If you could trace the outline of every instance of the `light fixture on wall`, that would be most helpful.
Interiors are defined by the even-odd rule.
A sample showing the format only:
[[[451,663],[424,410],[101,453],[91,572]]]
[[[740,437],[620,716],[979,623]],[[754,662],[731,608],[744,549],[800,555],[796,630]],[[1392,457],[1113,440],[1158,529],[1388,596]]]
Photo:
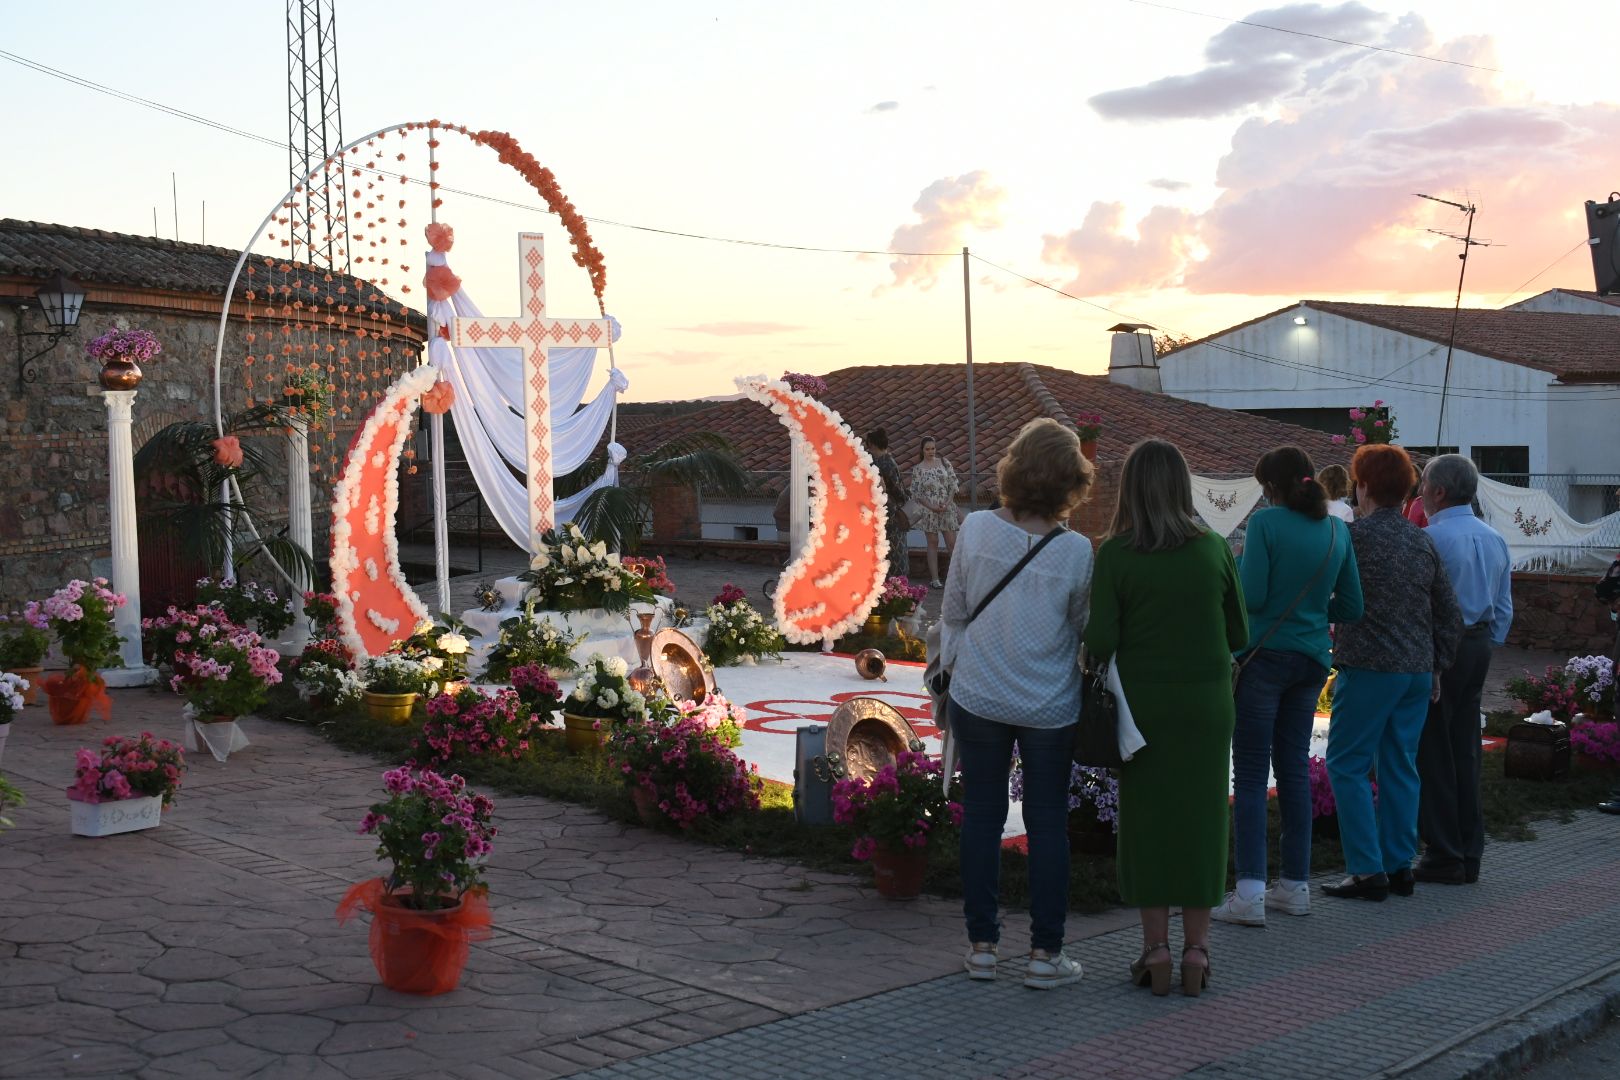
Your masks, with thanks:
[[[1293,320],[1294,324],[1298,326],[1303,326],[1307,324],[1307,319],[1305,315],[1301,314],[1295,316]]]
[[[32,366],[35,361],[50,352],[63,338],[72,334],[78,322],[85,295],[83,287],[58,270],[35,294],[48,326],[47,330],[29,331],[23,329],[26,304],[18,305],[16,330],[18,365],[18,392],[23,391],[27,383],[36,381],[38,373]],[[24,338],[47,338],[43,347],[30,354],[24,352]]]

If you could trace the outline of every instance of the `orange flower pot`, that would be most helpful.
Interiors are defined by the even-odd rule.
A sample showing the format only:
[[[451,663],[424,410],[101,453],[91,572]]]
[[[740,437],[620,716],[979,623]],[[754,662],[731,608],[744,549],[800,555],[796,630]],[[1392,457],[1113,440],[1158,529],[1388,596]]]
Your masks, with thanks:
[[[57,675],[44,680],[43,687],[47,695],[49,711],[54,725],[78,725],[87,721],[92,710],[100,712],[104,720],[111,720],[111,700],[106,691],[106,685],[99,675],[92,675],[80,667],[65,675]]]
[[[492,919],[483,889],[468,891],[455,904],[432,911],[419,911],[404,905],[410,893],[387,894],[380,878],[353,885],[337,911],[342,923],[359,907],[367,908],[372,914],[369,942],[372,961],[385,987],[401,992],[424,995],[444,994],[456,988],[468,958],[470,940],[489,938]]]

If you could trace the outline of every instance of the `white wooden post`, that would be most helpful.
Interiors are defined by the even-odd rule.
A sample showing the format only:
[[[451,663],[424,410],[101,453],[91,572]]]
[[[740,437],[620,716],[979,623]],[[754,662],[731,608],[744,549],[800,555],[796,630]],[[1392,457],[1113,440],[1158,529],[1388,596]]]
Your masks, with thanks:
[[[313,557],[313,531],[307,422],[302,416],[293,416],[289,422],[286,450],[288,494],[289,538]],[[304,589],[314,587],[311,580],[290,587],[295,618],[286,640],[289,646],[301,652],[308,639],[308,628],[302,595]]]

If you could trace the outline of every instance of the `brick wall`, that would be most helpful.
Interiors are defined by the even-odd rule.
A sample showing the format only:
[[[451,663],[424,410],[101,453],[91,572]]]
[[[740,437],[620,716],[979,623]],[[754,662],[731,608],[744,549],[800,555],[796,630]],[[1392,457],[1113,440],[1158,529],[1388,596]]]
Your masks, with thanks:
[[[701,536],[701,506],[698,494],[693,488],[665,483],[654,489],[651,494],[652,524],[654,542],[681,540],[698,540]]]
[[[1593,594],[1594,576],[1515,573],[1513,579],[1514,622],[1508,638],[1508,644],[1530,649],[1555,651],[1571,655],[1610,654],[1615,644],[1615,624],[1609,619],[1608,606],[1598,602]]]

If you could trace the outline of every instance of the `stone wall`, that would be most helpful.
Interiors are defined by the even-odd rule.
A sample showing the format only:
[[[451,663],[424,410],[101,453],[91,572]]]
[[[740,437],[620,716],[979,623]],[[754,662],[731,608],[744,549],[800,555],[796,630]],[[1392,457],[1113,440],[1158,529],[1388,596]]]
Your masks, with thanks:
[[[1610,620],[1608,606],[1597,601],[1593,592],[1596,577],[1590,576],[1526,573],[1514,573],[1513,581],[1514,622],[1508,638],[1508,644],[1529,649],[1555,651],[1573,656],[1591,654],[1609,655],[1615,647],[1616,624]]]

